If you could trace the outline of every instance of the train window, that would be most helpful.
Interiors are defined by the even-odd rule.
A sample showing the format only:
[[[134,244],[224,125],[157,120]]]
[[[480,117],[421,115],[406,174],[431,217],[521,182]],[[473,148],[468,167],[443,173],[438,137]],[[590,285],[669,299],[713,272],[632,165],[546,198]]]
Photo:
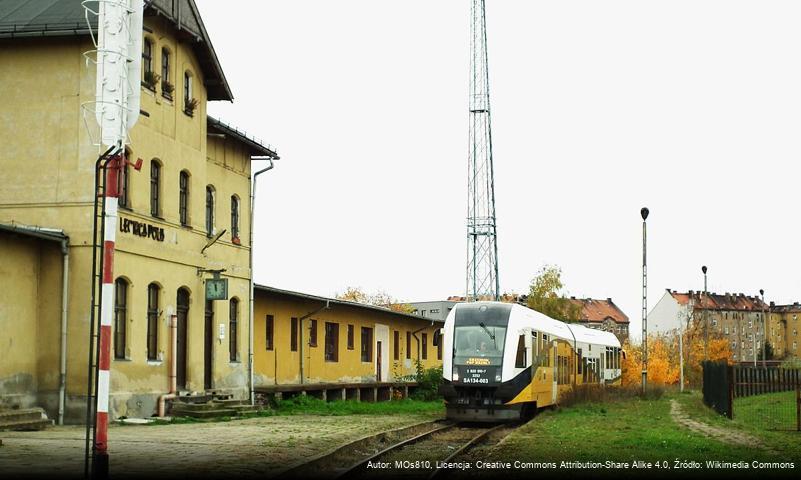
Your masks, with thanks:
[[[582,349],[580,348],[578,349],[577,350],[577,367],[578,371],[577,372],[578,374],[582,374]]]
[[[526,356],[525,339],[525,335],[520,335],[518,340],[516,360],[515,365],[516,368],[524,368],[526,365]]]

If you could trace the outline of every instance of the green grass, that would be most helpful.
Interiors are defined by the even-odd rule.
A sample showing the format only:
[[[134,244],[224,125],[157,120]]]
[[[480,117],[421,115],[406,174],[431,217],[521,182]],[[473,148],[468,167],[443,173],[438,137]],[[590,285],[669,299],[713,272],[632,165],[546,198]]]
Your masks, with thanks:
[[[423,401],[409,399],[375,402],[337,401],[329,402],[309,396],[298,396],[287,400],[279,400],[274,408],[264,410],[258,414],[262,416],[279,415],[352,415],[361,414],[376,415],[399,414],[444,414],[444,404],[441,400],[435,401]]]
[[[506,461],[524,460],[529,461],[552,461],[559,465],[561,461],[632,462],[639,460],[650,462],[666,462],[672,469],[675,460],[705,462],[709,460],[732,461],[768,461],[788,460],[787,456],[776,457],[763,450],[726,444],[691,431],[675,423],[670,414],[670,399],[689,396],[671,393],[658,400],[631,398],[601,403],[582,403],[564,408],[542,412],[530,422],[513,433],[500,446],[488,453]],[[622,473],[636,475],[665,472],[661,469],[651,470],[628,469],[624,470],[600,470],[593,473],[618,476]],[[730,476],[730,470],[704,470],[671,471],[675,473]],[[792,457],[798,466],[801,454]]]
[[[782,392],[735,399],[733,408],[734,418],[730,420],[704,405],[700,391],[694,391],[689,395],[682,395],[675,398],[682,404],[684,410],[690,417],[716,426],[743,431],[758,438],[768,447],[789,458],[801,460],[801,432],[782,430],[777,430],[777,427],[785,428],[795,426],[795,392]]]

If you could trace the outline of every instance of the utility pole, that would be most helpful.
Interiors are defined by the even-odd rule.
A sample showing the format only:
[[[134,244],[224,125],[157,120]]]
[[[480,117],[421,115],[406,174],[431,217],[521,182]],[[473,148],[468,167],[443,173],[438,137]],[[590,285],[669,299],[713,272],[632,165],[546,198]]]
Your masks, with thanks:
[[[484,298],[499,300],[498,258],[491,129],[485,12],[485,0],[473,0],[471,11],[472,15],[471,32],[471,67],[469,109],[469,146],[468,201],[466,296],[468,301],[474,301]]]
[[[647,343],[647,261],[646,248],[647,244],[646,225],[646,220],[649,214],[649,208],[643,207],[640,212],[643,221],[642,226],[643,253],[642,258],[642,328],[643,350],[642,385],[642,392],[645,396],[647,385],[647,360],[648,356]]]
[[[704,359],[709,361],[708,348],[709,343],[708,320],[708,315],[706,310],[704,310]],[[701,308],[703,308],[703,302],[704,298],[708,296],[707,287],[707,270],[708,270],[706,266],[702,266],[702,272],[704,276],[704,288],[703,297],[701,300]]]

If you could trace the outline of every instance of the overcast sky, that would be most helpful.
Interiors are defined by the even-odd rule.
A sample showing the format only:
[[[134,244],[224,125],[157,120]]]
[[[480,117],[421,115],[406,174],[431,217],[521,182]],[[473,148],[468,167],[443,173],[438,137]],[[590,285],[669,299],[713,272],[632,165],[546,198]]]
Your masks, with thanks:
[[[570,295],[613,299],[631,319],[634,334],[641,328],[641,206],[649,206],[649,309],[670,289],[703,289],[702,264],[709,265],[709,290],[755,294],[764,287],[767,301],[801,301],[801,266],[797,256],[801,111],[801,3],[790,1],[486,1],[501,290],[526,293],[530,280],[544,263],[557,264]],[[282,158],[274,170],[261,177],[258,191],[255,279],[257,283],[328,296],[352,286],[385,291],[405,302],[442,299],[465,290],[470,0],[225,1],[196,0],[234,94],[234,103],[213,102],[208,111],[275,146]]]

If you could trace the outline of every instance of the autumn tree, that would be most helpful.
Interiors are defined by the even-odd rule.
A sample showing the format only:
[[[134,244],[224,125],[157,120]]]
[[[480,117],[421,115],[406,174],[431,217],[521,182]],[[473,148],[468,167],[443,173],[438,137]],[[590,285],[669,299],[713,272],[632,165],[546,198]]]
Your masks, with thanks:
[[[538,271],[537,276],[531,281],[527,303],[529,307],[552,318],[567,322],[574,322],[580,320],[581,306],[573,303],[563,293],[563,284],[561,280],[561,269],[554,265],[545,265]]]
[[[411,305],[402,302],[396,299],[384,291],[380,290],[373,293],[367,293],[360,287],[354,287],[348,286],[344,292],[335,294],[335,298],[352,302],[376,306],[384,307],[397,312],[406,313],[412,313],[416,310]]]

